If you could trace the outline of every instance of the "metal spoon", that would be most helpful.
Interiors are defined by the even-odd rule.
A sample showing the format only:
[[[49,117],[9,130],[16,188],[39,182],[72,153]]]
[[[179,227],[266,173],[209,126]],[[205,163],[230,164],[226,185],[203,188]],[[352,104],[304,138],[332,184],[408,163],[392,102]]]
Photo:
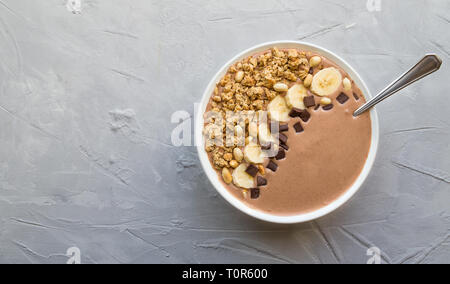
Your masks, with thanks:
[[[427,54],[424,58],[419,61],[416,65],[397,79],[377,95],[355,111],[353,115],[355,117],[363,113],[368,110],[375,105],[399,91],[413,83],[431,74],[440,69],[442,64],[442,60],[435,54]]]

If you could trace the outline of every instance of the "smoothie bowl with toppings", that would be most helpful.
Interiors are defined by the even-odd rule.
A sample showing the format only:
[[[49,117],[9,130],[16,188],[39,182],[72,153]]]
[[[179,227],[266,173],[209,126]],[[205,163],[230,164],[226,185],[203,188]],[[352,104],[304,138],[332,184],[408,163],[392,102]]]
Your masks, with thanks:
[[[212,80],[204,94],[197,116],[196,127],[196,137],[200,160],[208,177],[217,190],[227,201],[245,213],[262,220],[279,223],[295,223],[309,221],[329,213],[348,201],[360,187],[369,173],[375,158],[378,144],[378,120],[374,109],[355,118],[352,113],[370,98],[369,90],[356,72],[343,60],[331,52],[317,46],[299,42],[281,41],[259,45],[239,54],[223,67]]]

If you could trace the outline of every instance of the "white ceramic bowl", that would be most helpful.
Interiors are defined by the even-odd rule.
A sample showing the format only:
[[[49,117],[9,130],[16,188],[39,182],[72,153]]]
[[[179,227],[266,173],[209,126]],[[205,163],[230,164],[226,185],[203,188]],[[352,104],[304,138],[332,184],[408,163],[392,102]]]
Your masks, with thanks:
[[[332,52],[319,46],[308,43],[295,41],[275,41],[261,44],[250,48],[238,54],[223,66],[211,80],[204,93],[200,104],[197,110],[195,126],[195,138],[197,142],[197,148],[200,161],[207,176],[218,192],[232,205],[243,212],[258,219],[270,222],[288,224],[310,221],[323,216],[337,209],[349,200],[360,188],[370,172],[376,156],[379,139],[379,125],[375,108],[370,111],[372,126],[372,139],[368,157],[362,171],[352,186],[341,196],[330,204],[315,211],[303,214],[284,216],[270,214],[251,208],[230,193],[219,180],[220,177],[211,165],[204,147],[204,141],[202,136],[202,132],[204,125],[204,120],[203,115],[207,106],[208,102],[217,82],[225,75],[229,67],[234,63],[244,58],[275,46],[279,48],[296,48],[300,50],[309,51],[322,55],[331,60],[346,71],[362,91],[366,100],[371,99],[371,93],[364,82],[356,71],[344,60]]]

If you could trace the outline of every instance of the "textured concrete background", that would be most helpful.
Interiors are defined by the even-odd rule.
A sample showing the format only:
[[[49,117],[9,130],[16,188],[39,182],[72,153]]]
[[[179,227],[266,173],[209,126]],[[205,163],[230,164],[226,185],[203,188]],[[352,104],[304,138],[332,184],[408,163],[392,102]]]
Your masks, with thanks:
[[[73,246],[80,247],[82,263],[203,263],[207,262],[272,263],[366,263],[366,249],[375,245],[381,249],[383,263],[450,263],[450,109],[449,105],[450,4],[448,0],[381,1],[381,11],[366,8],[366,0],[301,1],[297,0],[155,1],[81,0],[81,13],[69,13],[65,0],[0,0],[0,263],[66,263],[66,249]],[[378,106],[382,133],[379,155],[368,181],[356,197],[335,213],[311,223],[289,226],[273,225],[254,220],[232,208],[216,193],[202,172],[194,147],[175,147],[171,145],[170,134],[175,125],[170,122],[170,115],[177,110],[186,110],[193,115],[193,103],[198,102],[207,83],[220,66],[238,52],[255,44],[278,39],[297,39],[319,44],[336,52],[350,62],[360,73],[374,93],[412,65],[427,52],[437,52],[444,61],[442,70]]]

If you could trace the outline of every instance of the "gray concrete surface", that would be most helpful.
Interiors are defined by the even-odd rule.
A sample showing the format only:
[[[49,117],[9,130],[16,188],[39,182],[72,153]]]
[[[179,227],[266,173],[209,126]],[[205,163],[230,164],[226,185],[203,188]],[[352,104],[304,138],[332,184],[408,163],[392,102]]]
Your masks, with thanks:
[[[374,5],[368,10],[365,0],[327,1],[268,0],[170,1],[81,0],[81,11],[72,13],[67,9],[65,0],[0,0],[0,263],[66,263],[66,249],[74,246],[80,249],[82,263],[338,263],[367,263],[367,248],[377,246],[382,252],[382,261],[392,263],[450,263],[450,109],[449,104],[450,0],[412,1],[382,0],[380,10]],[[374,93],[429,52],[437,52],[444,61],[442,70],[426,80],[411,87],[377,107],[381,124],[381,144],[373,172],[358,195],[337,212],[311,223],[289,226],[273,225],[254,220],[232,208],[216,193],[202,172],[194,147],[173,147],[169,136],[175,126],[169,119],[173,111],[184,110],[193,113],[193,103],[199,101],[206,84],[221,65],[238,52],[255,44],[278,39],[299,39],[321,45],[336,52],[350,62],[361,74]]]

